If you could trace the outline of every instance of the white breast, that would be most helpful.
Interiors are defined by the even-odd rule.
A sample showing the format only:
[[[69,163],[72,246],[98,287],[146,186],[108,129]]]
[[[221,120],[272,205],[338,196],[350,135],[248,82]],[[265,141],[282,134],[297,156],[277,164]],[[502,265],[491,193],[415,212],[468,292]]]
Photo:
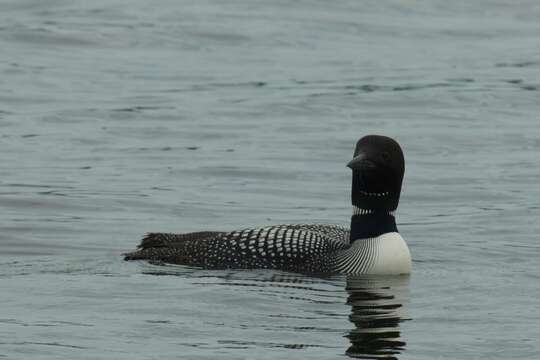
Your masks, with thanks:
[[[409,274],[411,271],[412,265],[410,252],[408,246],[399,233],[395,232],[391,232],[381,235],[376,238],[376,255],[373,263],[368,270],[366,274],[379,275],[390,275]]]

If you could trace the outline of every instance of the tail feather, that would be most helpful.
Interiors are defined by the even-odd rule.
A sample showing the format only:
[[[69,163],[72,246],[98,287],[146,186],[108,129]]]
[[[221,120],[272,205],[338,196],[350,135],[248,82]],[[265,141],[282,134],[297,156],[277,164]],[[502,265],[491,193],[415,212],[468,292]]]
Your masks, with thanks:
[[[172,248],[163,247],[159,248],[155,248],[141,249],[128,253],[124,253],[124,260],[145,260],[165,262],[170,261],[179,256],[178,249]]]
[[[207,231],[205,232],[196,232],[180,234],[168,233],[149,233],[145,235],[141,242],[138,246],[139,249],[144,249],[160,247],[169,247],[179,243],[187,241],[200,240],[204,240],[208,238],[214,237],[220,234],[220,232],[211,232]]]
[[[143,238],[135,251],[124,254],[124,260],[154,260],[169,261],[174,257],[179,262],[178,258],[183,255],[178,251],[186,241],[203,241],[214,238],[224,233],[221,232],[215,232],[205,231],[203,232],[196,232],[180,234],[168,233],[148,233]]]

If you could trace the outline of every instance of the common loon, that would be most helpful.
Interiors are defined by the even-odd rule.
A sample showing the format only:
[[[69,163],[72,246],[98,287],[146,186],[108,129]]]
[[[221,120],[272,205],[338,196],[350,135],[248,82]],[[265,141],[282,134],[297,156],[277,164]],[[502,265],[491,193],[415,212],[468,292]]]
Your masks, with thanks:
[[[342,226],[317,224],[287,224],[245,229],[229,232],[204,231],[181,234],[163,233],[149,233],[142,240],[136,251],[124,255],[126,260],[143,260],[186,265],[210,269],[276,269],[293,272],[308,273],[379,274],[391,275],[408,274],[411,270],[411,256],[407,245],[397,230],[394,213],[398,205],[404,172],[404,156],[398,143],[389,137],[377,135],[368,135],[357,141],[353,158],[347,165],[352,171],[352,190],[351,194],[353,209],[350,230]]]

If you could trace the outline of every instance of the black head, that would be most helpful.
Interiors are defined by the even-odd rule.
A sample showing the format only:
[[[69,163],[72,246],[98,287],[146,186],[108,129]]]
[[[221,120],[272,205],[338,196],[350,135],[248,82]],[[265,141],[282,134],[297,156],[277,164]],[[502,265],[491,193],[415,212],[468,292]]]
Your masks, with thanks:
[[[352,204],[363,209],[386,211],[394,211],[398,206],[404,172],[404,158],[403,153],[398,143],[391,138],[385,136],[373,135],[369,135],[362,138],[357,142],[354,154],[354,158],[346,165],[353,170],[352,193]]]

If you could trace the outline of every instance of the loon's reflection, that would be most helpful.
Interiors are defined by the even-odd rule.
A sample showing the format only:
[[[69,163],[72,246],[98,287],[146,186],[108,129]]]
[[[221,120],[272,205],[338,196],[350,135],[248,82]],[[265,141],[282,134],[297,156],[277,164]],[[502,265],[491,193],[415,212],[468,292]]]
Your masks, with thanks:
[[[365,359],[398,359],[399,354],[404,350],[406,343],[401,337],[399,325],[404,320],[403,305],[408,300],[408,276],[377,277],[361,276],[357,277],[346,277],[347,305],[351,306],[349,320],[354,326],[346,336],[351,344],[345,352],[349,357]],[[247,291],[260,293],[266,298],[273,296],[324,306],[328,305],[333,309],[337,309],[343,302],[342,293],[344,276],[340,275],[332,277],[320,277],[263,270],[254,271],[222,270],[224,271],[203,270],[174,265],[166,265],[159,267],[152,265],[146,265],[142,273],[152,275],[170,275],[188,277],[192,280],[192,284],[233,286],[248,289]],[[331,345],[321,343],[315,344],[299,342],[259,342],[234,339],[235,347],[239,344],[250,346],[257,344],[261,346],[292,348],[296,349],[317,346],[323,348]],[[329,308],[316,308],[317,315],[313,318],[327,320],[332,317],[337,317],[342,325],[342,311],[325,311]],[[268,322],[264,329],[296,329],[295,321],[288,323],[280,320],[278,328]],[[302,319],[298,314],[280,310],[272,319]],[[342,334],[342,328],[330,326],[323,331]],[[314,315],[310,312],[304,320]],[[309,324],[302,330],[311,329]],[[291,311],[298,309],[292,306]],[[313,326],[313,331],[319,331]]]
[[[355,326],[347,336],[352,344],[345,353],[350,357],[366,359],[398,359],[398,355],[404,350],[406,344],[400,335],[399,322],[404,321],[402,304],[407,299],[408,276],[398,277],[347,277],[348,304],[352,307],[349,319]]]

